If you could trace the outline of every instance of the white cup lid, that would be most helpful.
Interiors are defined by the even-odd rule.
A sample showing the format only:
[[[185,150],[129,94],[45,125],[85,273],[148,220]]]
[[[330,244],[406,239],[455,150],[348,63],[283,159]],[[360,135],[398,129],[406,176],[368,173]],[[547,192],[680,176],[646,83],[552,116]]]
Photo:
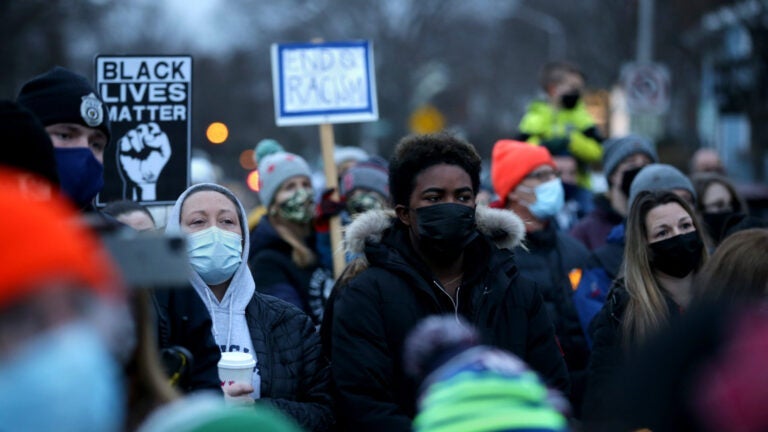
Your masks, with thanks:
[[[218,363],[218,367],[223,368],[231,368],[238,369],[243,368],[254,367],[256,363],[255,359],[249,353],[233,352],[223,352],[220,360]]]

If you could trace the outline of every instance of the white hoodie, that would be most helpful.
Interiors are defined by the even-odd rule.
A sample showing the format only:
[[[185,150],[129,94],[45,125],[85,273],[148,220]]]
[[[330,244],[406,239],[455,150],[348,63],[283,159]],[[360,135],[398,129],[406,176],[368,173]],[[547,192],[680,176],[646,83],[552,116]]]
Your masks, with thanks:
[[[252,354],[257,363],[254,369],[253,382],[254,392],[251,396],[257,399],[260,395],[260,377],[258,373],[258,359],[255,355],[245,316],[245,310],[255,292],[255,285],[253,277],[248,267],[249,235],[247,223],[247,216],[241,203],[231,191],[219,185],[207,183],[202,183],[191,186],[178,198],[169,215],[165,232],[175,234],[183,233],[180,226],[181,208],[183,203],[189,195],[202,189],[217,191],[227,196],[236,202],[243,236],[243,246],[242,261],[233,276],[220,303],[208,286],[196,272],[192,272],[190,279],[191,284],[205,304],[212,319],[212,329],[215,340],[222,352],[243,352]]]

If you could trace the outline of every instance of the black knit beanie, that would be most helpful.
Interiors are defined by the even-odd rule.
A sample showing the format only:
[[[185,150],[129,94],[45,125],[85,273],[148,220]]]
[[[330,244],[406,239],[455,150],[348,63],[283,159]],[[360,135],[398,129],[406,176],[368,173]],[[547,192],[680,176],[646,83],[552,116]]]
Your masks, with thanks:
[[[24,84],[17,98],[17,102],[31,111],[38,117],[44,126],[60,123],[72,123],[101,130],[106,136],[109,142],[111,132],[107,109],[98,93],[91,85],[85,77],[62,67],[57,66],[51,70],[30,80]]]
[[[5,100],[0,100],[0,149],[0,165],[17,168],[37,174],[54,184],[58,185],[59,181],[52,142],[48,134],[41,123],[30,111],[11,101]]]

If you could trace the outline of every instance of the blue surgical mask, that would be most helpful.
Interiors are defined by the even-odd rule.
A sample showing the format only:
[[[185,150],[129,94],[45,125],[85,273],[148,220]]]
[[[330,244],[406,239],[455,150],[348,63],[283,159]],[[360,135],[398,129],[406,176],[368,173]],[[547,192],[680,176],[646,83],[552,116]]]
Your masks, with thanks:
[[[95,157],[89,148],[54,148],[57,169],[62,190],[80,209],[87,206],[104,187],[103,166]]]
[[[210,227],[204,230],[187,235],[187,249],[191,266],[201,277],[206,284],[211,285],[221,284],[232,277],[242,261],[242,237],[235,233],[214,227]]]
[[[532,189],[536,197],[536,201],[528,206],[528,208],[532,215],[541,220],[555,216],[562,208],[564,204],[564,191],[562,183],[559,177],[539,185]]]
[[[116,361],[111,355],[96,330],[81,323],[76,323],[55,329],[36,337],[6,359],[0,360],[0,410],[3,414],[1,430],[18,431],[118,431],[123,429],[125,406],[121,371]]]

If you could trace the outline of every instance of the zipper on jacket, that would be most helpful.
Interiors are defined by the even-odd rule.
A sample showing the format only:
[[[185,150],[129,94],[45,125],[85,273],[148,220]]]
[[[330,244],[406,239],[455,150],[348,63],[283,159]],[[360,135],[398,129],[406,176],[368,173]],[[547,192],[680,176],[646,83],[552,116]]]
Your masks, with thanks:
[[[461,285],[458,286],[456,292],[456,300],[454,301],[453,297],[450,296],[440,284],[437,280],[433,280],[433,282],[438,289],[446,295],[449,299],[454,308],[455,318],[457,322],[460,322],[458,314],[459,301],[459,297]]]

